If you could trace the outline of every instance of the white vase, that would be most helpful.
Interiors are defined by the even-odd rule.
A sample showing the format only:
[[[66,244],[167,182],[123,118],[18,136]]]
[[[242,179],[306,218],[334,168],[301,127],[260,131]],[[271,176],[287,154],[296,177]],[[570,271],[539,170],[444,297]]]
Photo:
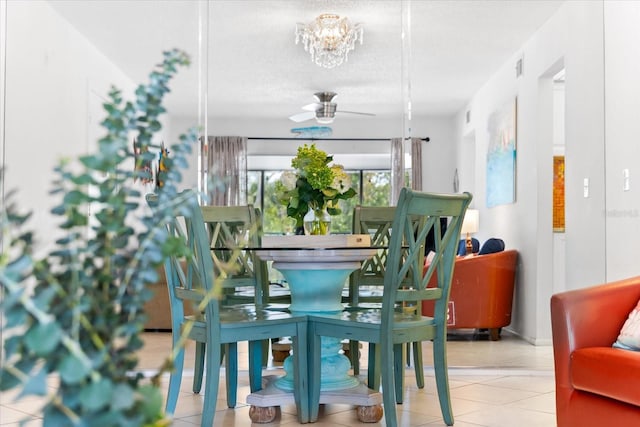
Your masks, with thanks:
[[[303,217],[304,230],[306,235],[326,235],[330,234],[331,217],[324,206],[323,208],[316,209],[310,208],[306,215]]]

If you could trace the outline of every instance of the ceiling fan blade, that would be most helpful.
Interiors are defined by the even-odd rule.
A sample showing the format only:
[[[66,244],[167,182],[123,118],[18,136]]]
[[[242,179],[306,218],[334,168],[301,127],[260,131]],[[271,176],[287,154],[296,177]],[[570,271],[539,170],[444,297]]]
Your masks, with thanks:
[[[375,114],[373,113],[358,112],[341,110],[337,110],[336,113],[344,113],[362,115],[371,116],[375,116]]]
[[[314,111],[314,113],[317,109],[322,108],[322,104],[314,103],[310,104],[308,104],[302,107],[303,110],[308,111]]]
[[[289,117],[289,119],[295,122],[300,122],[315,118],[315,111],[306,111],[308,112],[303,112],[301,113],[295,114]]]

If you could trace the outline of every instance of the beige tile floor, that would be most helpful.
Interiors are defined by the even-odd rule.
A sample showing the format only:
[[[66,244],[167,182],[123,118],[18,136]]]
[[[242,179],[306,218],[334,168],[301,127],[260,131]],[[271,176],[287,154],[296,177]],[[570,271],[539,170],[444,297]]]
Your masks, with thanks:
[[[555,427],[555,403],[552,350],[550,346],[533,346],[505,331],[501,341],[492,342],[485,339],[473,340],[471,331],[465,331],[451,336],[448,347],[448,356],[450,368],[450,387],[456,427]],[[431,343],[423,343],[426,387],[418,390],[411,368],[406,371],[405,403],[398,405],[398,425],[407,427],[432,426],[444,426],[439,408],[431,366]],[[219,392],[214,427],[251,426],[248,414],[249,406],[244,403],[249,391],[245,359],[241,353],[240,373],[237,408],[231,410],[226,407],[223,380]],[[188,346],[184,378],[173,427],[192,427],[199,424],[203,395],[195,395],[190,391],[193,372],[193,348]],[[18,426],[19,420],[28,419],[27,427],[42,425],[37,415],[42,400],[31,398],[14,401],[15,392],[0,394],[0,423],[1,427]],[[140,368],[152,373],[170,349],[170,337],[169,333],[144,333],[145,346],[140,355]],[[316,427],[359,425],[355,412],[350,405],[323,405]],[[275,422],[264,426],[291,426],[298,425],[293,404],[282,407]],[[270,362],[267,374],[280,374],[282,368]],[[380,423],[371,425],[385,426],[384,419]]]

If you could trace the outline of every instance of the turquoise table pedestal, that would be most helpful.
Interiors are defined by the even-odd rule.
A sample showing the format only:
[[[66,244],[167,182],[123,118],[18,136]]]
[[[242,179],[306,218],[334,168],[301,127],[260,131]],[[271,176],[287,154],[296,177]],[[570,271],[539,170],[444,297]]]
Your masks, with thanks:
[[[305,269],[301,269],[301,263],[276,263],[272,266],[280,271],[289,285],[292,301],[290,307],[291,312],[318,313],[338,313],[344,308],[341,301],[343,287],[351,272],[361,267],[358,262],[340,262],[323,264],[316,269],[309,269],[313,264],[305,264]],[[357,378],[348,374],[351,365],[349,359],[339,352],[341,348],[341,339],[328,337],[321,337],[321,391],[341,390],[359,386],[360,382]],[[293,391],[293,362],[289,356],[284,363],[285,376],[278,379],[275,384],[279,388],[286,391]]]
[[[288,282],[292,301],[289,309],[296,312],[311,313],[334,313],[338,315],[343,310],[342,299],[343,288],[350,273],[359,268],[362,261],[375,255],[378,249],[370,247],[370,237],[366,235],[343,236],[278,236],[270,242],[265,235],[263,239],[264,249],[256,250],[257,255],[265,261],[273,261],[273,267],[281,272]],[[370,390],[355,377],[349,375],[350,363],[349,359],[340,353],[341,345],[339,338],[321,337],[321,383],[320,404],[355,404],[358,419],[362,422],[378,422],[382,416],[382,395],[376,390]],[[294,403],[293,394],[293,365],[292,358],[287,358],[284,363],[285,377],[271,377],[264,389],[250,394],[246,401],[251,405],[250,416],[254,422],[264,422],[268,417],[261,417],[266,413],[274,416],[267,419],[271,421],[275,418],[273,407]],[[356,245],[342,241],[350,238]],[[336,238],[339,248],[328,246],[336,244]]]

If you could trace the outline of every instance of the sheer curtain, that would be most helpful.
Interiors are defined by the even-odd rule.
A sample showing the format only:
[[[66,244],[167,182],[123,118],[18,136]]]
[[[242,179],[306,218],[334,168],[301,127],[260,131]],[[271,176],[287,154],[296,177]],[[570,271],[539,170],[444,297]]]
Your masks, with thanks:
[[[422,142],[423,142],[421,138],[411,138],[411,161],[412,179],[411,181],[413,190],[422,191]]]
[[[245,205],[247,192],[247,138],[231,136],[209,136],[207,140],[205,181],[206,179],[206,193],[209,205],[220,206]]]
[[[404,162],[404,149],[403,138],[391,138],[391,196],[390,205],[395,205],[399,196],[400,191],[404,184],[405,167]],[[411,138],[411,188],[418,191],[422,191],[422,138]]]
[[[403,138],[391,138],[391,185],[390,206],[395,206],[397,202],[401,188],[404,186],[404,155]]]

